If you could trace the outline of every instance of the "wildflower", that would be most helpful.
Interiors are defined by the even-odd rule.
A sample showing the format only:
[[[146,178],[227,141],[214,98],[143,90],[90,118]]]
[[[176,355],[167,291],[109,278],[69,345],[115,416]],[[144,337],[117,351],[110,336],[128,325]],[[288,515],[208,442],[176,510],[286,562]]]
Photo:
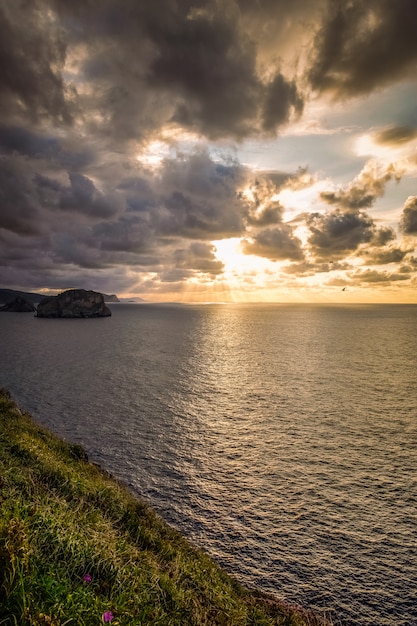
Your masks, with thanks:
[[[92,576],[88,573],[84,575],[83,580],[86,583],[90,583],[92,580]]]
[[[113,613],[110,611],[105,611],[103,614],[103,619],[104,623],[108,623],[112,621],[114,616],[113,617]]]

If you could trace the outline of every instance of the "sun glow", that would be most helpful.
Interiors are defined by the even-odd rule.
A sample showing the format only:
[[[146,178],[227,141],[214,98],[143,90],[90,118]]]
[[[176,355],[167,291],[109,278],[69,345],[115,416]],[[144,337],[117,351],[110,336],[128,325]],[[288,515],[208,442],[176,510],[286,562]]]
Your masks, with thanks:
[[[149,142],[136,157],[137,161],[144,165],[152,167],[156,167],[160,166],[163,160],[169,156],[170,148],[168,144],[163,141],[158,140],[154,140]]]
[[[221,284],[227,287],[229,300],[235,301],[273,301],[281,298],[277,290],[277,279],[283,264],[279,262],[272,262],[271,260],[254,255],[245,254],[242,249],[242,241],[239,237],[221,240],[211,241],[216,249],[216,256],[224,265],[224,270],[217,282],[217,287]]]
[[[216,257],[224,263],[226,277],[242,278],[250,274],[256,278],[257,274],[266,271],[270,268],[271,262],[266,259],[253,255],[244,254],[242,250],[240,237],[214,241],[212,242],[216,249]]]
[[[220,261],[224,263],[226,271],[230,271],[239,270],[242,265],[242,257],[244,256],[241,250],[240,244],[241,240],[236,238],[212,241],[212,242],[216,249],[216,256]]]

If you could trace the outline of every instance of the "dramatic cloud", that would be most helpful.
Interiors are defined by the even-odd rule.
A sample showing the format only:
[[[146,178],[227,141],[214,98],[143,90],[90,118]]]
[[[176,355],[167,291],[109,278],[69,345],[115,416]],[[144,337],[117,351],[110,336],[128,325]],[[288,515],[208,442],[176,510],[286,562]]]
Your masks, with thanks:
[[[414,0],[292,0],[223,0],[160,0],[151,3],[134,0],[14,0],[0,4],[0,280],[4,286],[30,290],[84,287],[151,297],[186,297],[188,288],[221,299],[234,289],[248,295],[267,287],[265,298],[276,298],[280,283],[308,294],[324,285],[405,283],[411,295],[417,271],[414,261],[417,214],[415,190],[415,91],[410,96],[417,69],[417,16]],[[385,100],[376,120],[363,97],[370,93],[377,103],[383,90]],[[359,265],[368,265],[369,281]],[[387,264],[393,272],[379,272]]]
[[[66,45],[62,29],[57,27],[54,15],[45,10],[45,3],[35,0],[29,3],[19,0],[15,2],[5,2],[0,4],[0,72],[1,76],[0,95],[3,113],[11,119],[26,115],[29,120],[36,122],[41,121],[45,118],[52,118],[55,122],[68,124],[72,122],[73,93],[70,85],[66,85],[62,75],[66,56]]]
[[[393,165],[382,171],[378,165],[370,161],[364,168],[357,178],[345,189],[341,188],[336,191],[324,192],[321,193],[321,198],[329,204],[334,204],[345,208],[354,209],[367,208],[373,205],[376,199],[384,195],[385,187],[389,181],[394,180],[399,181],[402,173],[396,170]]]
[[[414,139],[417,138],[417,128],[408,126],[393,126],[382,130],[375,135],[375,141],[378,143],[383,145],[396,146],[405,144]]]
[[[194,242],[186,249],[179,249],[174,252],[173,256],[173,260],[177,268],[186,268],[198,271],[207,274],[216,275],[221,273],[224,267],[223,263],[216,258],[214,252],[214,246],[209,244],[198,242]]]
[[[39,212],[40,208],[37,201],[36,185],[33,180],[33,171],[30,164],[23,157],[15,156],[0,158],[0,204],[1,208],[0,217],[0,228],[22,235],[35,235],[40,233],[41,229]]]
[[[297,261],[303,259],[303,254],[301,242],[294,234],[290,226],[282,223],[279,227],[264,229],[253,235],[251,239],[243,241],[242,248],[246,254],[254,254],[261,257],[265,257],[273,261],[284,260],[292,260]]]
[[[279,223],[282,221],[282,217],[284,210],[283,206],[277,201],[269,202],[256,211],[252,211],[248,217],[247,222],[250,225],[263,227]]]
[[[32,236],[33,254],[42,254],[43,270],[72,265],[84,268],[138,267],[160,272],[163,281],[168,275],[165,265],[181,268],[183,278],[191,276],[193,271],[214,276],[222,272],[223,265],[214,255],[214,246],[204,241],[243,233],[248,204],[238,190],[245,182],[247,174],[245,169],[236,162],[214,162],[205,150],[173,159],[166,159],[158,170],[146,170],[137,163],[135,176],[131,167],[121,171],[119,183],[116,189],[105,180],[106,169],[95,168],[96,181],[80,173],[63,171],[61,167],[50,172],[50,161],[43,159],[28,160],[21,156],[15,155],[0,158],[1,202],[0,227],[23,237]],[[14,248],[19,242],[9,237],[4,244]],[[195,241],[185,244],[186,239]]]
[[[79,105],[88,110],[90,125],[121,139],[142,139],[165,124],[174,124],[213,139],[227,137],[241,138],[261,128],[270,131],[289,121],[292,112],[297,115],[303,110],[303,100],[294,81],[278,71],[272,80],[266,80],[258,73],[256,41],[248,36],[242,28],[239,7],[232,1],[223,5],[213,1],[200,2],[161,0],[156,7],[151,4],[125,0],[121,8],[112,1],[82,3],[77,2],[68,3],[56,0],[55,4],[66,36],[68,65],[77,68],[76,85]]]
[[[408,278],[405,274],[399,273],[379,272],[375,270],[367,270],[361,271],[359,270],[348,274],[352,285],[353,284],[362,285],[380,283],[385,283],[389,284],[395,282],[408,280]]]
[[[389,227],[381,227],[375,231],[371,244],[375,246],[375,247],[384,246],[390,242],[391,242],[397,238],[393,229]]]
[[[237,189],[244,181],[245,173],[241,166],[235,163],[215,163],[206,152],[199,152],[188,157],[165,161],[155,185],[157,197],[156,206],[151,218],[154,228],[162,235],[178,235],[198,239],[213,239],[237,235],[243,232],[243,216],[246,210],[246,203],[237,195]]]
[[[356,250],[360,244],[367,243],[371,241],[374,235],[375,229],[373,220],[365,213],[358,210],[353,210],[344,212],[337,208],[335,211],[324,214],[312,213],[308,219],[307,223],[311,232],[309,239],[309,244],[314,255],[318,257],[338,257],[352,252]]]
[[[417,26],[417,16],[414,0],[400,0],[396,3],[389,0],[349,0],[335,0],[329,3],[325,19],[319,28],[315,45],[316,52],[309,73],[309,79],[313,88],[319,91],[329,91],[339,98],[367,93],[378,87],[409,76],[414,77],[417,65],[417,44],[415,33]]]
[[[402,229],[405,234],[413,235],[417,235],[417,196],[410,196],[405,203],[401,218],[400,225]]]
[[[267,131],[274,131],[289,120],[292,110],[295,114],[295,117],[299,117],[302,113],[304,104],[301,95],[300,95],[294,82],[288,82],[281,74],[277,74],[267,87],[263,111],[263,128]]]
[[[397,247],[392,247],[387,249],[371,249],[364,252],[363,255],[364,259],[368,265],[382,265],[394,263],[400,263],[408,253],[413,250],[403,250]]]

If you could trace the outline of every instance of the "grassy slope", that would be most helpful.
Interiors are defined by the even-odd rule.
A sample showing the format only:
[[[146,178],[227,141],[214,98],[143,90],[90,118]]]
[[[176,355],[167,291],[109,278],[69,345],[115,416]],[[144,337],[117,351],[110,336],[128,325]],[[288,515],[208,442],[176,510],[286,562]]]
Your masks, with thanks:
[[[227,575],[202,552],[194,548],[160,519],[148,506],[131,495],[123,486],[88,461],[81,448],[64,442],[36,424],[28,414],[21,412],[5,390],[0,390],[0,625],[12,625],[95,626],[103,623],[103,612],[112,611],[112,625],[160,624],[165,625],[279,625],[296,626],[319,624],[314,616],[295,611],[258,593],[246,590]]]

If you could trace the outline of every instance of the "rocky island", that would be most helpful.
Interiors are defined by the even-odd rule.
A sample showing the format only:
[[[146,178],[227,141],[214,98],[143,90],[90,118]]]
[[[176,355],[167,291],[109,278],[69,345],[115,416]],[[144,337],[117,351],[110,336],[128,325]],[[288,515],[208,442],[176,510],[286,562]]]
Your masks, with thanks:
[[[39,302],[36,313],[36,317],[43,318],[95,318],[111,316],[111,311],[105,304],[103,294],[91,290],[73,289],[61,293],[56,296],[47,297]]]

